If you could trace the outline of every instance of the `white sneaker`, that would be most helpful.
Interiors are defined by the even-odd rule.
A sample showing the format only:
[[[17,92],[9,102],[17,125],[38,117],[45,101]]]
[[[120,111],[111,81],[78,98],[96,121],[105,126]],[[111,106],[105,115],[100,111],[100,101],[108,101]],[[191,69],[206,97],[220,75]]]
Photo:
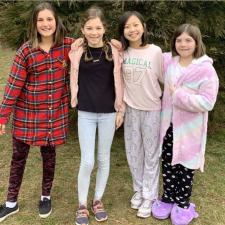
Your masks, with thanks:
[[[137,215],[138,217],[145,218],[149,217],[151,215],[152,201],[150,200],[144,199],[138,210]]]
[[[140,192],[135,192],[135,193],[131,199],[130,203],[131,201],[131,208],[134,209],[139,209],[139,208],[141,205],[143,200],[142,195]]]

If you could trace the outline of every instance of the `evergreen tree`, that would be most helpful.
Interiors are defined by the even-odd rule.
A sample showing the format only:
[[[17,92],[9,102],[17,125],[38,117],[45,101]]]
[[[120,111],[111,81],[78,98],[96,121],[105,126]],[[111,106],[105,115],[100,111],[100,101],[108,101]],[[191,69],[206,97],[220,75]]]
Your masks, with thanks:
[[[207,52],[214,60],[214,64],[217,69],[220,79],[221,90],[225,88],[225,84],[224,60],[225,56],[224,44],[225,38],[225,2],[221,1],[186,1],[182,0],[174,1],[145,1],[141,0],[129,1],[124,0],[120,1],[115,0],[113,1],[88,1],[68,0],[64,1],[56,0],[51,0],[52,4],[54,4],[68,31],[68,36],[77,37],[81,35],[80,28],[79,19],[87,8],[94,4],[103,8],[107,19],[108,19],[108,32],[110,37],[117,38],[117,29],[119,17],[123,11],[132,10],[139,11],[145,17],[149,34],[150,41],[151,41],[161,46],[164,51],[169,50],[170,42],[173,32],[177,26],[183,23],[192,23],[199,26],[203,35],[203,40],[207,48]],[[16,48],[22,44],[27,38],[26,32],[30,13],[33,7],[41,1],[26,1],[16,0],[10,1],[4,0],[0,2],[0,41],[1,45]]]

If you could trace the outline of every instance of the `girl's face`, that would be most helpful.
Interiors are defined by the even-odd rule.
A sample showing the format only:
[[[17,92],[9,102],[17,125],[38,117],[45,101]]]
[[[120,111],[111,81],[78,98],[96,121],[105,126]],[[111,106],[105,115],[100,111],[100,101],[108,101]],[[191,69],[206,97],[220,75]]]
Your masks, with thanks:
[[[185,59],[192,58],[193,58],[193,55],[196,48],[196,43],[194,39],[189,35],[185,32],[184,32],[179,36],[177,37],[175,43],[175,47],[177,52],[180,56],[182,58],[187,58]]]
[[[92,19],[91,19],[86,22],[84,26],[81,30],[83,34],[87,40],[89,46],[97,48],[98,47],[102,47],[103,45],[103,36],[105,32],[105,29],[103,24],[99,17]]]
[[[40,34],[42,38],[46,38],[53,37],[54,34],[56,30],[56,23],[55,18],[52,12],[53,11],[47,10],[49,9],[44,9],[38,13],[37,20],[37,30],[39,34]]]
[[[140,45],[142,42],[142,36],[144,32],[144,28],[141,22],[138,18],[138,17],[133,15],[132,17],[131,15],[125,24],[124,29],[124,35],[127,40],[128,40],[130,45],[136,45],[140,46]]]

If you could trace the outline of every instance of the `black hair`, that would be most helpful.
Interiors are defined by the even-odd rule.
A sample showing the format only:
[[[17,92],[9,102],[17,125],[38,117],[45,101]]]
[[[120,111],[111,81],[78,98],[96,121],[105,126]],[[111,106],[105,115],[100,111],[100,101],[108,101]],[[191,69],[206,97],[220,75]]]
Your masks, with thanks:
[[[142,42],[140,46],[145,46],[147,44],[148,40],[147,35],[147,31],[146,24],[143,17],[139,12],[135,11],[127,11],[120,17],[119,24],[119,34],[120,40],[122,44],[123,49],[126,50],[129,46],[129,41],[125,38],[124,33],[124,29],[128,19],[132,16],[136,16],[140,21],[143,27],[144,31],[144,32],[142,36]]]

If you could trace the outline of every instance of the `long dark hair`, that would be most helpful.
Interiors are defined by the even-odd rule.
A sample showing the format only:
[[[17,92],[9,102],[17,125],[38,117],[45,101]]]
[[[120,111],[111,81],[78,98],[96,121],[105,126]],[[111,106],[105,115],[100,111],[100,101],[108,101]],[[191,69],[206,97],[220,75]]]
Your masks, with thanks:
[[[142,36],[142,42],[140,46],[145,46],[147,44],[148,40],[147,35],[147,31],[146,24],[143,17],[139,12],[135,11],[127,11],[120,17],[119,24],[119,32],[120,40],[122,44],[124,50],[126,50],[129,46],[129,41],[125,38],[124,33],[124,29],[128,19],[132,16],[136,16],[140,21],[143,27],[144,31],[143,35]]]
[[[43,3],[39,3],[33,10],[29,24],[28,33],[28,39],[31,43],[33,48],[34,47],[37,47],[38,45],[41,41],[41,35],[38,33],[37,28],[37,19],[39,12],[46,9],[52,12],[56,22],[56,30],[54,34],[54,40],[53,38],[54,44],[54,45],[58,45],[62,44],[65,33],[65,28],[62,23],[60,18],[59,18],[55,9],[50,3],[46,2],[41,2]]]
[[[81,23],[81,27],[83,28],[86,22],[91,19],[99,18],[103,25],[106,30],[106,22],[103,11],[102,9],[96,6],[93,6],[86,10],[82,17]],[[103,51],[105,52],[105,56],[106,60],[111,61],[112,61],[112,54],[110,46],[109,46],[107,38],[105,34],[103,36]],[[88,44],[86,39],[84,36],[84,46],[83,44],[84,52],[85,56],[84,57],[85,62],[88,62],[93,60],[92,56],[89,54],[88,53]]]

